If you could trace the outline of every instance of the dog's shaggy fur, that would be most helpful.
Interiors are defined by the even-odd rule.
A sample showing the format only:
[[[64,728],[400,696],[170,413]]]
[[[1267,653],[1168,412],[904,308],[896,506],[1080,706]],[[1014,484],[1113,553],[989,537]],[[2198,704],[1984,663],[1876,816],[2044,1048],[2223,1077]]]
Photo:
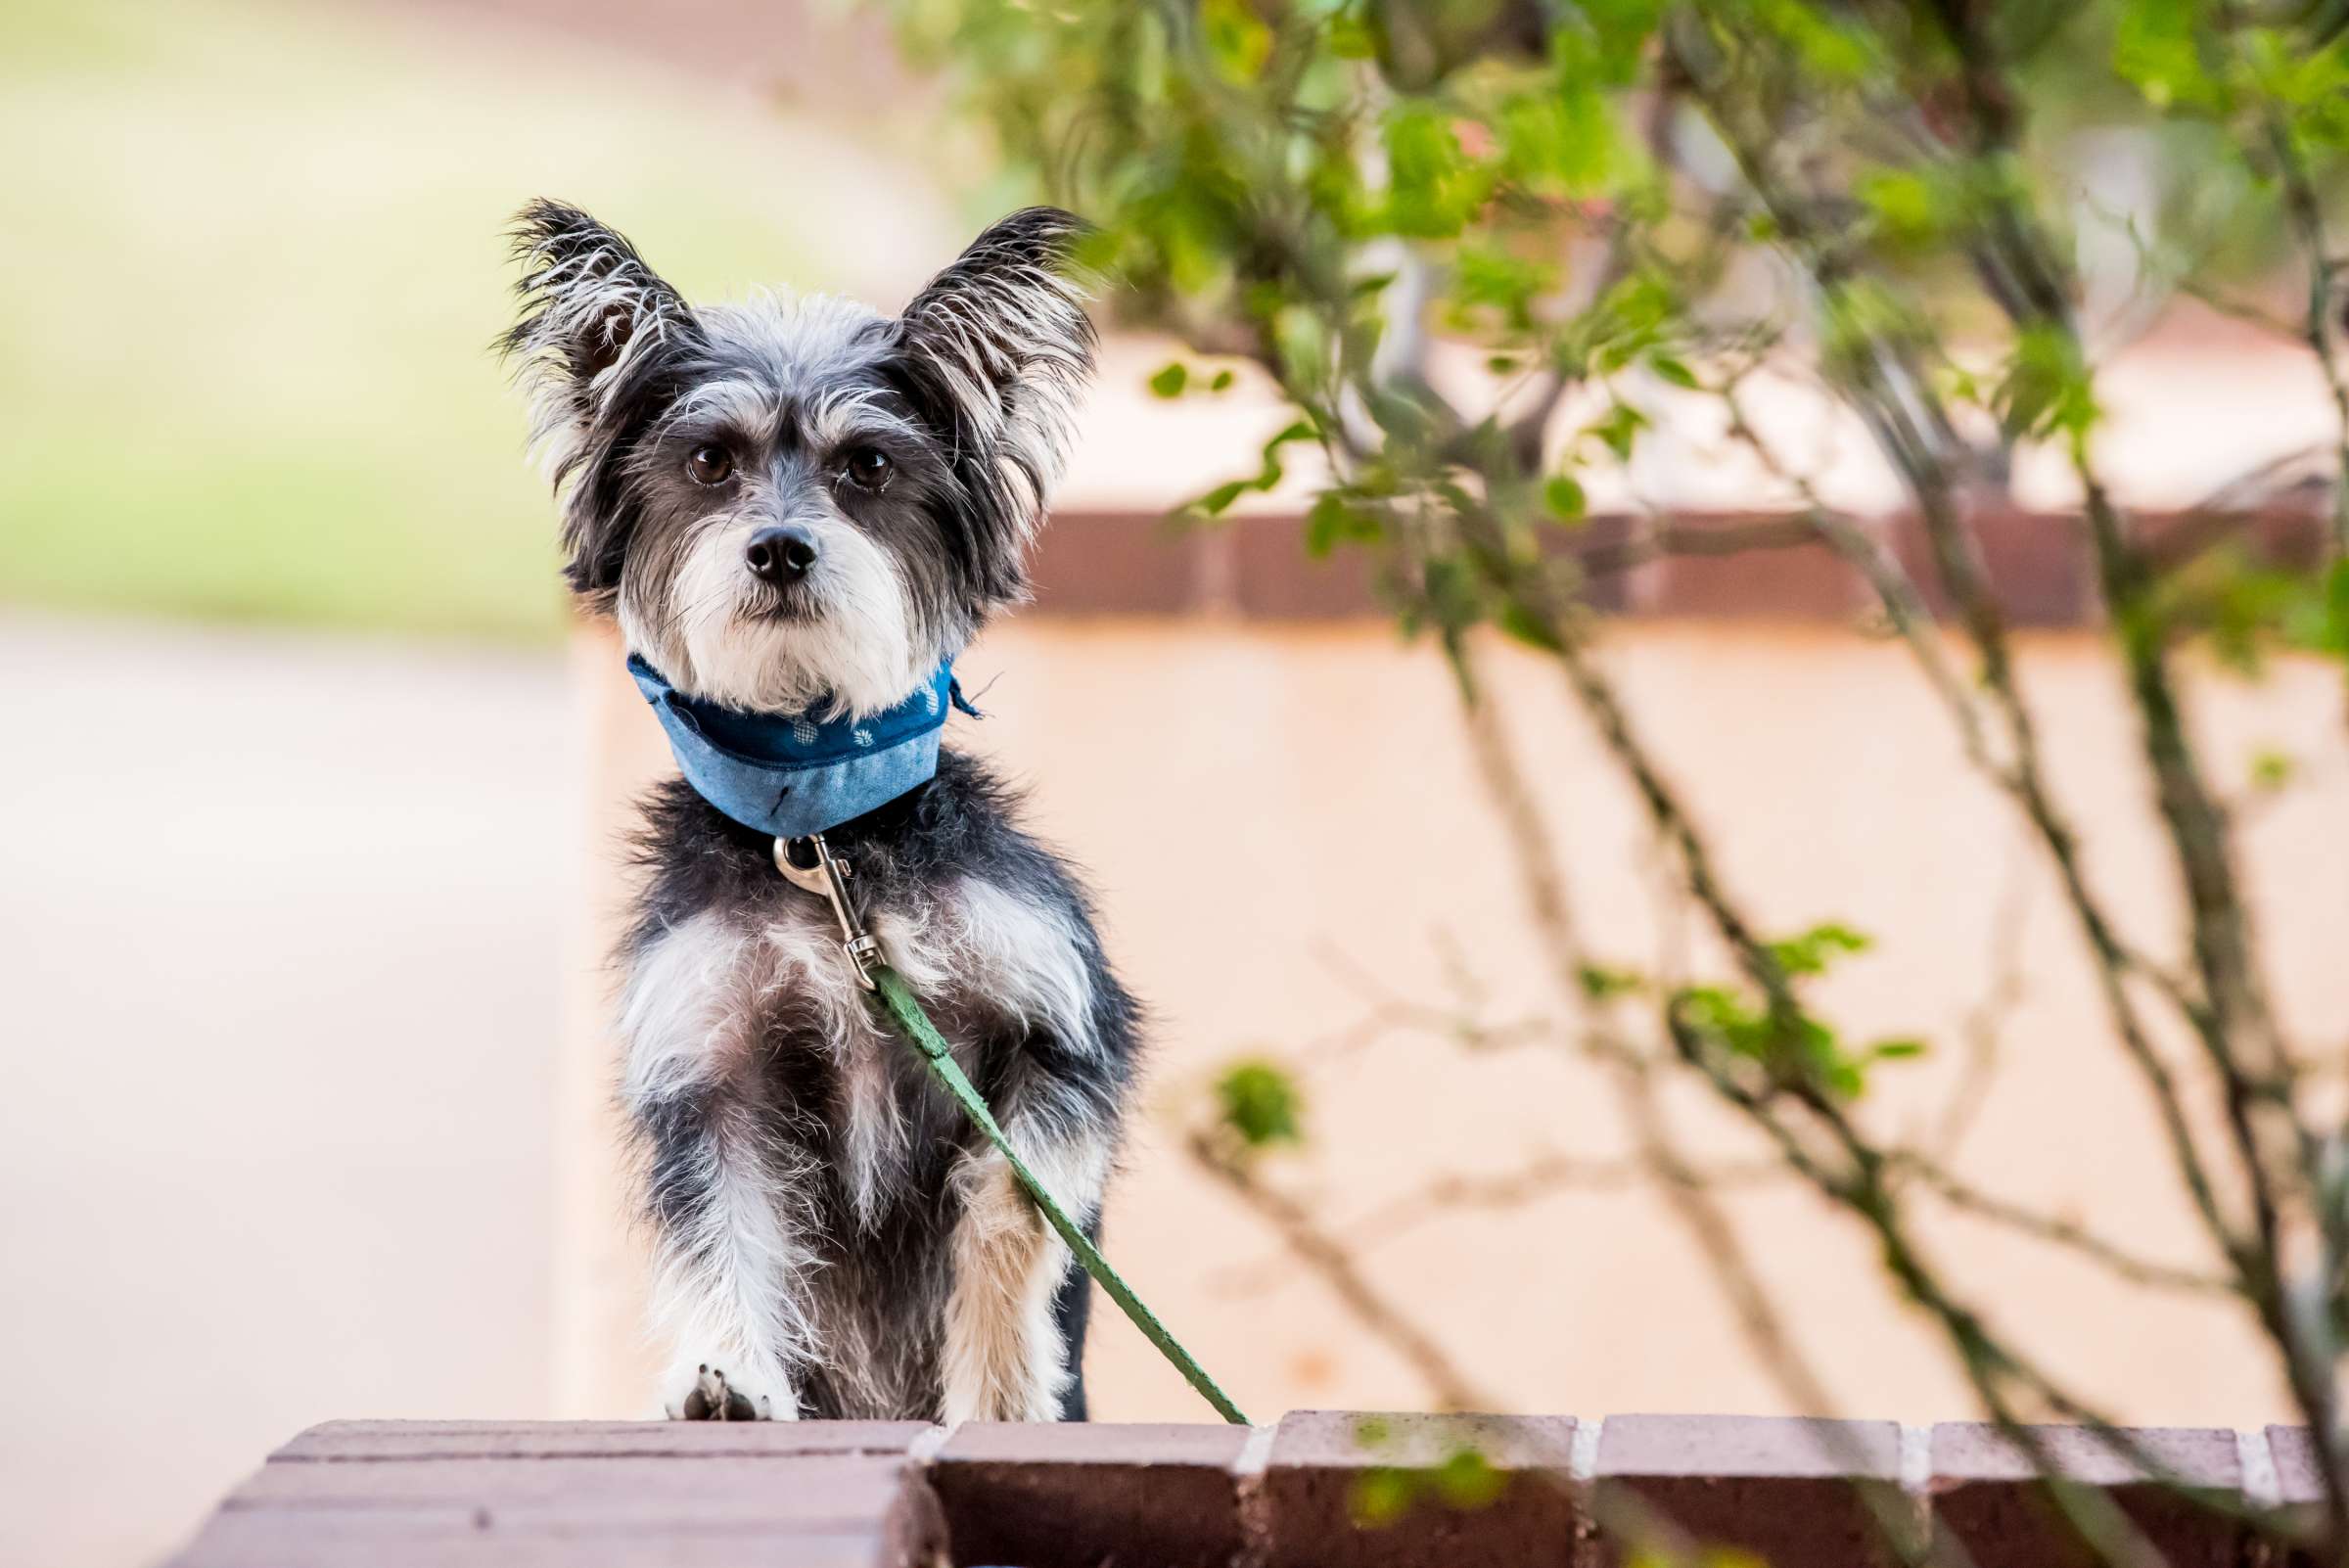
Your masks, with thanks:
[[[726,306],[689,306],[622,237],[576,209],[541,202],[520,215],[523,317],[507,337],[558,491],[571,585],[681,691],[743,710],[861,715],[893,707],[1025,588],[1024,556],[1063,464],[1075,398],[1092,370],[1092,332],[1067,269],[1076,221],[1042,208],[998,222],[893,320],[840,300],[771,296]],[[644,802],[645,889],[622,952],[623,1096],[641,1156],[645,1209],[659,1241],[659,1300],[676,1350],[663,1404],[678,1417],[1081,1418],[1085,1280],[993,1152],[868,1007],[822,902],[777,875],[768,838],[737,825],[673,780]],[[973,760],[947,751],[933,781],[826,836],[851,865],[872,934],[918,992],[1030,1166],[1081,1219],[1097,1215],[1135,1053],[1136,1008],[1107,966],[1085,896],[1063,864],[1017,826],[1009,794]],[[813,559],[797,577],[750,569],[753,535],[784,527]]]

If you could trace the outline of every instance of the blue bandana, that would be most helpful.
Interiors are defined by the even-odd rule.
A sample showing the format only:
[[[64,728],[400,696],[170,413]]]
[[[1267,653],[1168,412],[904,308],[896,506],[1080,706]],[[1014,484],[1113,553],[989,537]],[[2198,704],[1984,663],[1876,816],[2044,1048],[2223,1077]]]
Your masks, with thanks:
[[[661,720],[684,778],[710,804],[743,826],[783,838],[800,838],[827,831],[894,800],[934,777],[941,737],[949,705],[976,715],[953,679],[950,660],[901,704],[859,719],[820,719],[808,715],[746,713],[681,694],[640,656],[630,655],[626,668]]]

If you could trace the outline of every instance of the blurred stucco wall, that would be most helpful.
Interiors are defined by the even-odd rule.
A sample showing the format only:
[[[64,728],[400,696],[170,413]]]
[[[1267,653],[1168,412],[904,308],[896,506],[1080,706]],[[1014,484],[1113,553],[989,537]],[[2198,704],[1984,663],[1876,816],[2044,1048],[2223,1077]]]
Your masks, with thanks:
[[[1497,1171],[1544,1150],[1604,1159],[1627,1149],[1610,1093],[1592,1068],[1545,1050],[1478,1057],[1407,1031],[1331,1049],[1381,996],[1446,1004],[1461,969],[1488,988],[1487,1018],[1552,1013],[1502,843],[1469,768],[1446,670],[1376,626],[1314,628],[1196,620],[1026,621],[995,630],[962,664],[991,716],[953,735],[1032,786],[1034,825],[1092,869],[1115,955],[1157,1016],[1147,1093],[1108,1213],[1109,1251],[1259,1420],[1298,1406],[1417,1407],[1428,1391],[1280,1251],[1277,1241],[1186,1164],[1177,1133],[1219,1063],[1241,1051],[1306,1061],[1312,1146],[1271,1169],[1344,1225],[1441,1174]],[[1995,1078],[1958,1165],[1983,1187],[2101,1227],[2157,1257],[2203,1263],[2142,1094],[2108,1038],[2074,932],[1999,802],[1968,771],[1903,652],[1829,629],[1619,624],[1606,643],[1634,711],[1713,833],[1729,879],[1774,931],[1837,918],[1879,939],[1829,982],[1826,1006],[1857,1037],[1927,1034],[1934,1056],[1879,1075],[1870,1112],[1900,1130],[1928,1124],[1961,1072],[1963,1028],[2010,974]],[[1650,1192],[1569,1191],[1513,1213],[1453,1215],[1366,1244],[1366,1269],[1448,1346],[1499,1406],[1532,1411],[1782,1409],[1692,1248]],[[2068,1257],[1971,1222],[1945,1221],[1930,1232],[1987,1306],[2125,1420],[2251,1424],[2282,1408],[2247,1327],[2225,1309],[2121,1287]],[[2264,689],[2211,677],[2196,688],[2214,768],[2237,778],[2270,747],[2316,760],[2305,783],[2256,812],[2247,835],[2260,915],[2286,1013],[2307,1039],[2337,1041],[2349,1017],[2349,977],[2337,955],[2349,915],[2349,847],[2337,672],[2286,665]],[[607,1119],[613,1064],[601,981],[580,969],[563,1051],[555,1401],[571,1416],[642,1412],[650,1401],[634,1256]],[[1738,1190],[1730,1210],[1849,1412],[1928,1420],[1972,1407],[1921,1321],[1890,1305],[1871,1252],[1811,1198],[1781,1183]],[[1681,946],[1634,804],[1540,662],[1500,655],[1499,689],[1561,843],[1578,913],[1602,949],[1635,965]],[[2089,833],[2092,872],[2138,941],[2166,949],[2177,923],[2121,694],[2086,637],[2028,638],[2024,667],[2063,799]],[[629,789],[668,765],[659,735],[603,630],[577,636],[574,674],[588,693],[597,767],[592,912],[576,951],[604,950],[621,883],[611,848]],[[1105,1303],[1096,1313],[1088,1367],[1099,1418],[1200,1418],[1195,1399]],[[1695,1154],[1730,1162],[1758,1151],[1693,1095],[1675,1107]]]

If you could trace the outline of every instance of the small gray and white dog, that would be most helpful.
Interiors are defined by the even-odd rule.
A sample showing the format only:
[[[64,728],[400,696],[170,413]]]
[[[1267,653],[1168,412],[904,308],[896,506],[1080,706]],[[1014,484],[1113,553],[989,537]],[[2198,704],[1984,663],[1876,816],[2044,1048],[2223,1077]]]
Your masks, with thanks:
[[[575,208],[539,202],[517,221],[523,316],[501,345],[517,364],[559,495],[570,584],[682,693],[747,712],[867,715],[902,702],[1025,587],[1024,558],[1062,468],[1077,396],[1091,374],[1093,332],[1067,268],[1077,221],[1051,208],[1021,211],[990,228],[893,319],[837,299],[773,295],[722,306],[690,306],[621,236]],[[663,1403],[672,1418],[1082,1419],[1085,1279],[993,1151],[868,1007],[822,901],[779,877],[769,839],[727,818],[677,779],[650,792],[638,842],[646,882],[622,955],[622,1097],[632,1122],[659,1262],[658,1302],[675,1350]],[[1112,1165],[1136,1045],[1136,1009],[1106,964],[1086,896],[1064,864],[1016,826],[1010,794],[976,761],[947,750],[930,783],[826,835],[852,866],[871,932],[926,1003],[1030,1167],[1073,1213],[1091,1223]]]

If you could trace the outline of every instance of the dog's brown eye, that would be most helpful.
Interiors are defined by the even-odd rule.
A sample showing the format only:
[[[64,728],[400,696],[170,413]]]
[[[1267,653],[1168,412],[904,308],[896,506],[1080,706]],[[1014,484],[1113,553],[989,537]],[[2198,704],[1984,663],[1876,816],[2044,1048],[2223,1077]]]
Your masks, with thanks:
[[[890,474],[893,466],[887,454],[873,447],[857,447],[850,450],[846,459],[846,472],[852,482],[866,489],[879,489]]]
[[[730,477],[733,467],[731,455],[723,446],[706,445],[695,450],[688,459],[688,473],[696,483],[706,485],[717,485]]]

